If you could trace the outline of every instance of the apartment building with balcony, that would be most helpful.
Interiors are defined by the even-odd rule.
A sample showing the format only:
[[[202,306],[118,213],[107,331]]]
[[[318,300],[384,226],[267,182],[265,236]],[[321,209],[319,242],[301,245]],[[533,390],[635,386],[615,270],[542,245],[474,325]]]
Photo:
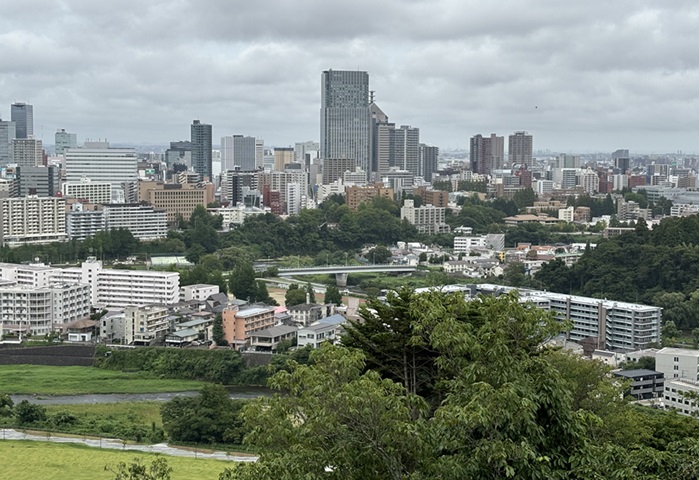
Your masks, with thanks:
[[[132,306],[124,308],[125,322],[125,339],[126,344],[145,345],[149,345],[163,340],[169,331],[168,308],[160,306]]]
[[[19,198],[5,198],[0,200],[2,213],[2,244],[15,245],[30,243],[47,243],[67,240],[66,224],[65,199],[57,197],[42,197],[30,196]]]
[[[269,306],[254,306],[239,308],[236,306],[231,306],[223,309],[222,314],[222,318],[224,338],[237,349],[243,348],[249,345],[252,334],[259,331],[275,326],[276,320],[274,315],[275,307]]]

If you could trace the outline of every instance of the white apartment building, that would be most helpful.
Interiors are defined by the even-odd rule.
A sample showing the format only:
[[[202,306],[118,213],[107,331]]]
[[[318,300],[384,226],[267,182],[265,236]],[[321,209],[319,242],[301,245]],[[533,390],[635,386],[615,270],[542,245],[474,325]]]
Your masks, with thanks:
[[[588,168],[577,175],[577,184],[583,187],[583,190],[587,193],[591,195],[599,191],[599,177],[597,173]]]
[[[18,334],[45,335],[56,330],[61,329],[63,325],[87,317],[90,313],[90,290],[88,285],[80,284],[64,284],[52,283],[48,287],[36,288],[16,285],[0,287],[0,334]]]
[[[308,173],[301,171],[273,171],[260,173],[258,180],[258,189],[263,190],[265,186],[268,186],[270,191],[279,191],[282,204],[287,205],[287,184],[295,183],[299,185],[299,191],[304,195],[308,190]]]
[[[14,138],[12,142],[13,163],[21,167],[32,167],[42,165],[43,161],[43,150],[42,141],[34,138]]]
[[[260,208],[241,205],[237,205],[235,206],[216,208],[212,208],[208,209],[209,213],[216,215],[221,215],[223,219],[222,224],[224,228],[230,227],[234,225],[242,225],[246,218],[272,212],[268,207]]]
[[[2,239],[5,244],[14,245],[29,243],[45,243],[67,240],[66,224],[65,199],[57,197],[42,197],[31,196],[20,198],[2,198]]]
[[[471,249],[490,249],[498,251],[504,250],[504,245],[505,239],[504,234],[487,234],[489,235],[473,236],[458,236],[454,238],[454,245],[453,249],[455,254],[464,253],[469,253]]]
[[[299,328],[297,335],[297,343],[299,349],[311,344],[312,348],[319,348],[323,342],[328,342],[335,343],[340,337],[342,330],[342,325],[347,321],[342,315],[335,314],[315,322],[310,325]]]
[[[695,415],[699,408],[698,401],[687,397],[687,394],[694,395],[699,395],[699,382],[693,381],[686,379],[669,379],[666,377],[664,385],[664,390],[662,398],[662,403],[665,408],[674,410],[681,414],[688,415]]]
[[[405,200],[401,212],[401,218],[406,219],[421,233],[428,233],[432,234],[441,233],[449,233],[450,227],[445,224],[445,213],[446,209],[443,207],[436,207],[432,205],[426,205],[416,208],[413,200]]]
[[[204,301],[212,295],[218,294],[220,290],[218,285],[202,284],[194,284],[180,287],[179,299],[181,302],[193,300]]]
[[[72,205],[66,215],[66,229],[68,238],[72,239],[83,240],[94,235],[98,232],[106,229],[104,210],[87,210],[83,204],[77,203]]]
[[[571,320],[573,326],[568,335],[568,340],[579,341],[588,337],[598,337],[598,348],[614,351],[631,351],[647,348],[650,343],[660,342],[660,333],[662,309],[646,305],[614,301],[542,291],[524,289],[488,284],[479,284],[474,286],[474,293],[494,294],[498,292],[505,293],[513,291],[519,291],[521,301],[532,301],[540,308],[552,311],[558,320]]]
[[[150,205],[121,203],[123,204],[108,204],[103,207],[106,229],[113,229],[124,228],[130,230],[134,237],[140,240],[154,240],[167,237],[167,212],[163,209],[157,209]]]
[[[87,202],[93,204],[103,204],[112,202],[112,186],[111,182],[101,181],[93,181],[87,178],[83,178],[77,182],[67,182],[63,184],[62,191],[64,197],[73,197]]]
[[[683,379],[695,382],[699,381],[699,350],[666,347],[661,349],[655,354],[656,364],[656,370],[663,373],[666,379]]]
[[[286,213],[289,215],[297,215],[300,213],[302,206],[302,195],[301,186],[297,183],[286,183]]]
[[[537,180],[535,185],[537,194],[540,196],[545,195],[549,195],[553,193],[554,188],[554,184],[553,180]]]
[[[130,344],[145,345],[149,345],[153,342],[164,339],[169,330],[168,311],[167,307],[153,306],[131,306],[124,309],[125,337],[125,343]]]
[[[574,220],[574,209],[573,205],[568,207],[559,209],[558,212],[558,219],[562,221],[564,221],[568,223],[572,223]]]
[[[40,288],[48,287],[53,281],[56,274],[60,272],[60,268],[48,266],[42,263],[36,263],[27,265],[23,264],[0,263],[0,279],[13,282],[21,287]]]
[[[91,299],[92,305],[102,308],[109,307],[141,306],[155,304],[173,304],[179,301],[179,273],[149,270],[132,270],[104,269],[101,261],[91,257],[79,267],[71,267],[62,269],[55,275],[55,279],[66,282],[90,284],[91,290]]]

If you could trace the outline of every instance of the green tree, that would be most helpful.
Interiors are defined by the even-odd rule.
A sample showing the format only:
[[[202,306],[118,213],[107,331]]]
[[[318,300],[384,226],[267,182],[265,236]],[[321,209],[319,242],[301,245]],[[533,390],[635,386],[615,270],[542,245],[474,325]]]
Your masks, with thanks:
[[[252,264],[247,262],[239,262],[231,273],[229,279],[229,290],[237,299],[255,301],[257,297],[257,283],[254,269]]]
[[[527,282],[527,278],[524,264],[521,262],[513,262],[506,265],[504,270],[503,277],[504,282],[508,285],[517,287],[524,286]]]
[[[14,414],[19,424],[24,425],[37,423],[45,421],[47,418],[45,406],[29,403],[27,400],[23,400],[14,406]]]
[[[334,285],[329,285],[326,289],[324,303],[328,304],[342,305],[342,296],[338,288]]]
[[[6,394],[0,394],[0,417],[8,417],[13,415],[13,411],[14,403],[10,395]]]
[[[214,319],[212,326],[212,340],[219,346],[227,346],[229,342],[225,339],[223,330],[222,317],[221,313],[217,313]]]
[[[365,257],[372,263],[377,264],[383,264],[388,263],[392,256],[392,254],[390,250],[383,246],[377,246],[369,250]]]
[[[110,465],[105,466],[105,470],[114,473],[113,480],[170,480],[172,469],[164,458],[157,458],[148,466],[143,463],[141,459],[135,458],[132,463],[128,464],[124,462],[120,462],[114,466]]]
[[[306,303],[306,293],[305,289],[300,289],[298,284],[292,282],[289,286],[285,295],[285,306],[289,307]]]
[[[517,191],[513,196],[513,200],[517,206],[521,209],[528,206],[533,206],[538,197],[532,188],[528,187]]]

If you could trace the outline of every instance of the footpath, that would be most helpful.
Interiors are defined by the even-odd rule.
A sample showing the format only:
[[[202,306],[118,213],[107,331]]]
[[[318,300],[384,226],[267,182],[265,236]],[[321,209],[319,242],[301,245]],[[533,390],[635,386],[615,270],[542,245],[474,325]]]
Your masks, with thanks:
[[[251,462],[255,461],[259,458],[255,456],[232,455],[227,452],[202,452],[196,449],[192,450],[188,449],[172,447],[165,443],[147,445],[141,444],[128,444],[118,439],[66,437],[51,435],[41,435],[31,434],[11,429],[0,429],[0,437],[4,440],[38,441],[47,442],[80,444],[95,448],[136,451],[174,456],[240,462]]]

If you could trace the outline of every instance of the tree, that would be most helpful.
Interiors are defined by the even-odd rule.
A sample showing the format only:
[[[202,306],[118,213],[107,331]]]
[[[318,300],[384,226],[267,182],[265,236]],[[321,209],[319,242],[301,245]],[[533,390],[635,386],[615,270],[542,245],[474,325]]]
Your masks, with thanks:
[[[324,303],[328,304],[342,305],[342,296],[338,288],[334,285],[329,285],[326,289]]]
[[[109,465],[105,466],[105,470],[111,472],[115,475],[113,480],[170,480],[172,469],[164,458],[157,458],[148,466],[142,463],[142,459],[136,458],[129,464],[121,462],[114,466]]]
[[[680,334],[680,332],[677,328],[674,322],[670,320],[665,320],[661,332],[662,336],[663,344],[669,343],[667,344],[673,343]]]
[[[256,301],[257,295],[257,286],[255,272],[251,263],[245,262],[239,262],[231,273],[229,279],[229,290],[236,298],[244,300]]]
[[[506,265],[504,270],[503,279],[507,285],[517,287],[525,285],[527,279],[526,276],[525,267],[522,262],[513,262]]]
[[[224,346],[228,345],[228,341],[225,339],[223,329],[222,321],[222,317],[221,313],[217,313],[214,319],[212,326],[212,340],[219,346]]]
[[[302,304],[306,303],[306,291],[299,288],[299,284],[293,283],[289,285],[289,286],[285,295],[285,305],[288,307]]]
[[[14,403],[10,395],[6,394],[0,394],[0,417],[7,417],[12,416],[13,412]]]
[[[538,197],[532,188],[528,187],[517,191],[513,196],[513,200],[517,206],[521,209],[527,206],[533,206]]]
[[[377,246],[372,249],[366,254],[366,258],[370,261],[375,264],[385,264],[392,257],[392,253],[386,247],[382,246]]]
[[[47,418],[45,406],[29,403],[27,400],[23,400],[14,407],[14,414],[19,424],[24,425],[36,423],[45,421]]]

